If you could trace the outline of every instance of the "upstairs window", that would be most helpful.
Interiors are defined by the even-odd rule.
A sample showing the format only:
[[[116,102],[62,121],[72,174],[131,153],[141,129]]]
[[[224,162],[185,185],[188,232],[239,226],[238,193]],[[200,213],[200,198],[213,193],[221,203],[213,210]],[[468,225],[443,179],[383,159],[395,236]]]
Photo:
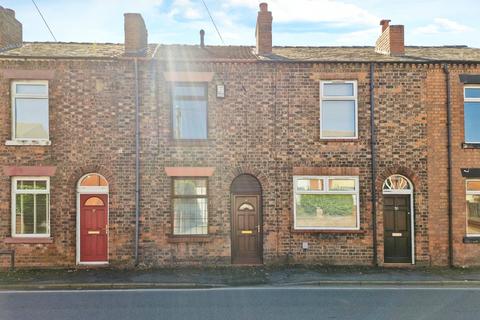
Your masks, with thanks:
[[[176,139],[207,139],[207,85],[203,83],[174,83],[172,87],[172,111],[173,137]]]
[[[474,86],[464,87],[464,114],[465,136],[465,143],[480,143],[480,86],[472,87]]]
[[[318,176],[294,176],[294,228],[297,230],[326,230],[330,229],[343,230],[359,230],[359,206],[358,202],[359,196],[358,177],[334,176],[330,177]]]
[[[355,139],[358,137],[357,128],[357,81],[321,81],[320,86],[320,139]]]
[[[48,87],[48,81],[13,81],[12,86],[12,140],[38,140],[49,141],[49,110]]]
[[[50,231],[49,226],[49,210],[50,212],[49,204],[50,186],[48,177],[14,177],[12,180],[12,236],[49,236]]]

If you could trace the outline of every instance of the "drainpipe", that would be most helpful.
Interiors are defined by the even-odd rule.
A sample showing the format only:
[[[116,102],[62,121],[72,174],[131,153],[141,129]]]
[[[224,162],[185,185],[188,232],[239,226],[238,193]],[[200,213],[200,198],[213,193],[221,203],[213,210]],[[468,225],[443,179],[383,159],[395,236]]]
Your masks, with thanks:
[[[138,256],[139,246],[139,225],[140,203],[139,205],[140,197],[140,140],[139,101],[139,91],[138,68],[138,62],[137,58],[134,58],[135,87],[135,250],[134,254],[135,260],[135,266],[138,266],[139,260]]]
[[[376,142],[375,119],[375,114],[374,85],[374,63],[370,63],[370,115],[371,137],[371,175],[372,209],[372,228],[373,236],[372,234],[373,246],[373,265],[378,267],[377,254],[377,226],[376,222],[377,206],[376,179]]]
[[[453,182],[452,169],[452,132],[451,125],[452,121],[451,98],[450,73],[449,69],[448,64],[444,63],[443,68],[446,78],[446,91],[447,125],[447,156],[448,162],[447,166],[448,178],[448,233],[449,255],[448,261],[449,267],[453,267],[453,230],[452,226],[453,222],[453,208],[452,204],[453,196],[452,180]]]

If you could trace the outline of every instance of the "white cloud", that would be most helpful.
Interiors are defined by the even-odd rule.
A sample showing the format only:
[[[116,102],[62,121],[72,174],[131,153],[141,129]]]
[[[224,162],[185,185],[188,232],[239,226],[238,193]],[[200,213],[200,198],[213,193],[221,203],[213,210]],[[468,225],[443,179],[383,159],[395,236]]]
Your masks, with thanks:
[[[347,3],[342,1],[330,0],[268,0],[269,10],[272,12],[275,22],[321,22],[334,23],[344,25],[374,25],[379,23],[380,19],[366,10],[356,5]],[[258,9],[258,4],[262,1],[254,0],[226,0],[231,6],[243,6]]]
[[[429,34],[452,33],[462,33],[466,32],[473,31],[473,28],[459,23],[455,21],[444,18],[435,18],[433,23],[425,26],[416,28],[415,31],[420,33]]]

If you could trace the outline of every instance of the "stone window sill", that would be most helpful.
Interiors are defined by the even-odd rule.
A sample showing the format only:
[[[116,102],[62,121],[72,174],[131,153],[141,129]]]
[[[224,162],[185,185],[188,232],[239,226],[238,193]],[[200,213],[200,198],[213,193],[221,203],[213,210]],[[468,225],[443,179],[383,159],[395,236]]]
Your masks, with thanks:
[[[215,140],[209,139],[173,139],[173,138],[169,140],[170,145],[177,146],[210,146],[214,141]]]
[[[48,244],[53,243],[53,238],[49,237],[8,237],[4,239],[4,243],[9,244]]]
[[[211,236],[207,235],[197,236],[177,236],[169,235],[167,238],[167,242],[170,243],[199,243],[210,242],[213,240]]]
[[[4,145],[11,146],[50,146],[52,141],[48,140],[47,140],[27,139],[17,139],[13,140],[7,140]]]
[[[480,149],[480,143],[468,143],[464,142],[463,144],[462,142],[462,148],[465,149]]]
[[[344,139],[326,138],[321,138],[320,137],[319,142],[323,142],[328,143],[332,142],[345,143],[358,142],[361,140],[358,138],[348,138]]]
[[[480,243],[480,236],[465,236],[463,239],[463,243],[467,244],[474,243]]]

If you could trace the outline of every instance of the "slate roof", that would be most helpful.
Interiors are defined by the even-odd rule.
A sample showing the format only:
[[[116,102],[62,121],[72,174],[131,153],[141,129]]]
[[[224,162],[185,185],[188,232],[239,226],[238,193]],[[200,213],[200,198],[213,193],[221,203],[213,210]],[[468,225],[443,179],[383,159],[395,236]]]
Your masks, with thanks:
[[[266,56],[259,56],[254,53],[254,46],[206,46],[202,48],[197,45],[163,45],[149,44],[147,56],[161,60],[186,61],[252,61],[256,60],[271,61],[308,61],[329,62],[333,61],[350,62],[423,62],[446,61],[463,61],[480,62],[480,49],[463,46],[406,46],[405,56],[389,56],[376,53],[373,46],[355,47],[297,47],[289,46],[273,48],[273,54]],[[0,51],[0,57],[32,57],[75,58],[117,58],[123,56],[123,44],[105,43],[83,43],[25,42],[21,47]]]

